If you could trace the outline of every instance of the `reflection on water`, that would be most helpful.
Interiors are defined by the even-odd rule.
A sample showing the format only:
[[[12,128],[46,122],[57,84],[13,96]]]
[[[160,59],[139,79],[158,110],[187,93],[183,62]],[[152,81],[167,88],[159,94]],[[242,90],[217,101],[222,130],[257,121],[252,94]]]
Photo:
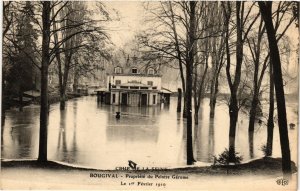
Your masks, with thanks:
[[[66,141],[66,137],[67,131],[65,127],[66,127],[66,111],[64,110],[65,111],[60,111],[60,126],[58,138],[57,150],[57,154],[58,160],[62,161],[66,161],[68,156],[67,154],[68,154],[67,146]]]
[[[182,114],[176,112],[177,98],[171,99],[170,105],[163,105],[155,107],[133,107],[105,105],[97,102],[95,97],[84,97],[68,101],[66,110],[60,112],[58,104],[52,105],[49,118],[48,141],[48,153],[49,159],[80,165],[104,169],[111,169],[122,166],[127,166],[129,160],[136,162],[139,166],[158,167],[166,167],[184,165],[186,156],[186,136],[185,119],[182,118]],[[37,158],[38,147],[39,115],[39,107],[35,106],[24,107],[22,112],[11,110],[6,112],[5,124],[2,129],[2,158],[16,159],[25,158]],[[216,114],[214,119],[209,119],[209,101],[205,98],[199,112],[199,124],[194,126],[193,131],[195,160],[205,162],[212,162],[212,157],[224,151],[228,144],[229,123],[227,106],[223,105],[216,108]],[[253,136],[248,136],[248,123],[247,116],[241,112],[237,126],[236,149],[246,160],[262,156],[261,146],[266,143],[266,127],[257,125]],[[274,130],[274,148],[273,155],[280,156],[280,149],[277,126]],[[297,121],[297,113],[288,112],[288,121]],[[291,140],[297,140],[297,130],[289,132]],[[291,150],[294,151],[297,147],[296,142],[291,142]],[[121,112],[121,119],[115,119],[116,112]],[[292,159],[296,160],[296,152],[292,152]]]
[[[38,133],[37,135],[38,122],[37,118],[39,115],[39,109],[37,108],[33,111],[30,109],[25,109],[21,112],[17,110],[6,111],[5,123],[2,129],[2,135],[1,139],[2,157],[7,158],[32,158],[36,157],[38,146],[37,148],[38,138],[37,140]]]

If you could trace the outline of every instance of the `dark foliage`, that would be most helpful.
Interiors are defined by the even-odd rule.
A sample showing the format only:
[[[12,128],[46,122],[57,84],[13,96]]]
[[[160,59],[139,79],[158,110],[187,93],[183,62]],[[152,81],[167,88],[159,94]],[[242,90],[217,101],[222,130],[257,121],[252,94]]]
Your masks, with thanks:
[[[229,153],[228,149],[224,149],[226,150],[222,153],[218,155],[220,156],[217,156],[219,157],[213,156],[214,160],[214,165],[228,165],[229,163]],[[234,160],[231,162],[234,162],[236,164],[240,164],[243,159],[243,157],[238,154],[240,153],[236,152],[234,154]]]

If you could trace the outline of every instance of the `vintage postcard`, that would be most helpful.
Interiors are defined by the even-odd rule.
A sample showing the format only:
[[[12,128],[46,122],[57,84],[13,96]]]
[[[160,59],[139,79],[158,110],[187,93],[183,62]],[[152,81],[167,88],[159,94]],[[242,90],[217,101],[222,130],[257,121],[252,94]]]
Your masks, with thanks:
[[[299,40],[299,2],[289,1],[135,1],[3,1],[2,6],[2,17],[1,129],[1,166],[0,189],[50,189],[149,190],[297,190],[298,166]]]

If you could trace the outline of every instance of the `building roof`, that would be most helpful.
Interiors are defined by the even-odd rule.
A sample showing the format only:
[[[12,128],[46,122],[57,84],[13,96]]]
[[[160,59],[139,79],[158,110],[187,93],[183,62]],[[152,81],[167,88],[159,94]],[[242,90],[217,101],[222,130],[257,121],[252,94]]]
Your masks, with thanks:
[[[30,90],[22,93],[24,94],[31,97],[40,97],[40,92],[35,90]]]
[[[160,92],[162,93],[166,93],[171,94],[173,92],[170,90],[162,87]]]

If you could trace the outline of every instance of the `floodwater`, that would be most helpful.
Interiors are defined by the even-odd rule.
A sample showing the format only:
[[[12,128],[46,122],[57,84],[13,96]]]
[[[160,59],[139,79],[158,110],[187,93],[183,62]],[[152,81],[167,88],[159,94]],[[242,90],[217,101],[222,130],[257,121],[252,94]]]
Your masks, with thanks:
[[[125,107],[97,104],[96,97],[89,96],[74,99],[67,102],[66,111],[59,111],[59,104],[51,105],[49,117],[48,138],[48,159],[86,167],[102,169],[111,169],[128,166],[128,160],[132,160],[140,167],[170,167],[185,166],[185,149],[186,145],[185,138],[185,121],[176,111],[177,98],[172,98],[169,106],[165,105],[149,107]],[[2,128],[1,151],[1,159],[36,159],[38,155],[39,115],[39,106],[29,106],[24,108],[22,112],[13,109],[6,112],[5,124]],[[199,116],[199,125],[194,127],[194,156],[197,161],[208,163],[213,162],[213,156],[222,153],[228,145],[229,124],[228,109],[227,105],[217,105],[215,119],[209,119],[209,99],[204,99]],[[261,148],[266,142],[266,124],[256,124],[253,143],[249,145],[248,130],[248,116],[240,111],[236,137],[236,149],[243,157],[244,161],[264,156]],[[288,123],[296,123],[295,130],[289,130],[289,134],[292,160],[297,162],[297,104],[287,103]],[[280,157],[280,145],[277,125],[274,129],[273,156]],[[121,117],[118,121],[115,116],[116,111],[121,111]]]

